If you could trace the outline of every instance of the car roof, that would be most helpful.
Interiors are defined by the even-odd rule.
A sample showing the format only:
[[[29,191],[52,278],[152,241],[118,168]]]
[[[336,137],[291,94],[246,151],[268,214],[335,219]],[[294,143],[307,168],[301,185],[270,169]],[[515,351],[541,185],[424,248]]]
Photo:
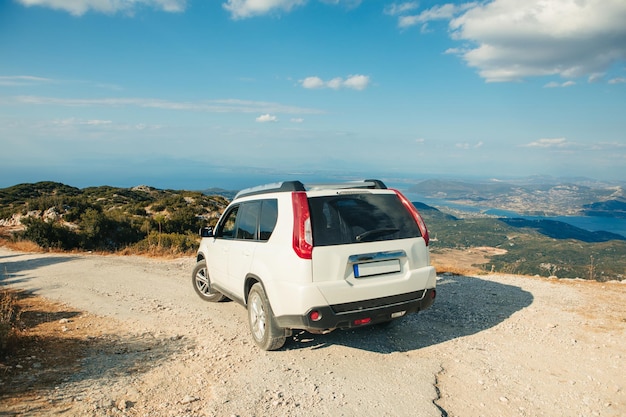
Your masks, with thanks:
[[[387,189],[387,187],[381,180],[373,179],[368,179],[364,180],[337,183],[320,183],[304,184],[299,181],[286,181],[266,184],[244,189],[238,192],[234,199],[237,199],[246,196],[258,195],[263,194],[281,192],[310,191],[348,189]]]

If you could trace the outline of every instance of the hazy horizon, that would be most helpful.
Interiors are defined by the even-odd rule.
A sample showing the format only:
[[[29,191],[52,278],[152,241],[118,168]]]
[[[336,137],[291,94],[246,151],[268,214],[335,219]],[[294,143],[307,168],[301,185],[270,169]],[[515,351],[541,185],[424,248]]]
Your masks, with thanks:
[[[258,185],[289,180],[298,180],[305,183],[350,181],[370,178],[381,179],[389,186],[400,187],[404,184],[410,185],[426,180],[464,181],[469,183],[498,181],[516,183],[542,183],[546,184],[561,183],[589,183],[593,184],[626,187],[626,180],[605,180],[596,178],[579,176],[573,177],[558,177],[546,175],[510,176],[511,175],[493,176],[444,174],[434,175],[413,175],[409,173],[375,172],[321,171],[307,170],[293,171],[269,170],[239,166],[239,170],[225,168],[200,171],[192,170],[188,172],[183,169],[178,176],[126,175],[122,172],[115,174],[106,174],[91,176],[76,176],[71,173],[41,174],[34,172],[24,176],[18,181],[10,181],[7,176],[0,175],[0,188],[6,188],[20,184],[48,181],[61,183],[78,188],[105,186],[128,188],[144,185],[160,189],[200,191],[212,188],[221,188],[227,190],[237,190]],[[192,171],[197,175],[183,175]]]

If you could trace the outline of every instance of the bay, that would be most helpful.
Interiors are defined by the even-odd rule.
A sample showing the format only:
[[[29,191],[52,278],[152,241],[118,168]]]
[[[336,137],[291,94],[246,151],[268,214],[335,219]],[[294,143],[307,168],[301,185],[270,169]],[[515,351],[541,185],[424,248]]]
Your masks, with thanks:
[[[425,197],[421,195],[410,193],[405,194],[410,200],[420,202],[438,208],[445,207],[470,213],[479,213],[491,216],[503,218],[520,218],[528,220],[550,220],[562,222],[589,231],[602,231],[614,233],[626,237],[626,219],[622,219],[606,217],[582,216],[533,216],[523,215],[513,211],[484,207],[478,207],[459,204],[445,200]]]

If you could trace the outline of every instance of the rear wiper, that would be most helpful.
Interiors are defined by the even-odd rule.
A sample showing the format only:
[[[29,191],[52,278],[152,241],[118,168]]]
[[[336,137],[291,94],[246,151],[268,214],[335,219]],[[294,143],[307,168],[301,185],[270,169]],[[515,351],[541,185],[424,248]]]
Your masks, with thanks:
[[[366,239],[370,238],[374,238],[390,234],[398,232],[400,230],[397,228],[384,228],[380,229],[377,229],[364,232],[356,236],[356,240],[360,242],[365,240]]]

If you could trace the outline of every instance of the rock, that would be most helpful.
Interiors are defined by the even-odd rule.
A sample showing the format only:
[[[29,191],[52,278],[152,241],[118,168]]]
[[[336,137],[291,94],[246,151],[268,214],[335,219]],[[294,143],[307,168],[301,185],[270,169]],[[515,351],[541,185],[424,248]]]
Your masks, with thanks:
[[[199,398],[193,396],[187,395],[179,402],[184,405],[184,404],[188,404],[199,400]]]
[[[117,409],[121,411],[125,411],[130,406],[130,402],[124,399],[120,399],[122,400],[118,400],[118,401],[116,404]]]

